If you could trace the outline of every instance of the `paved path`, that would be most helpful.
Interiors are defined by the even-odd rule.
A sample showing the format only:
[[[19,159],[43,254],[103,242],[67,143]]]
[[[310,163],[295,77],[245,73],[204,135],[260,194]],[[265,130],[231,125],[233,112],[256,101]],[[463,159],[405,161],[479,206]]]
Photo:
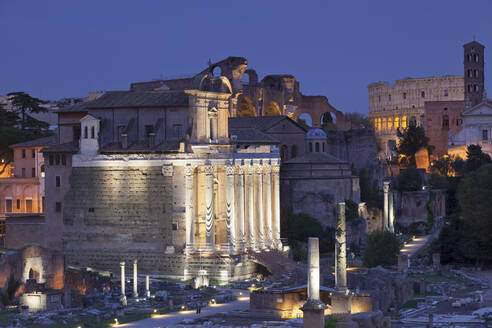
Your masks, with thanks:
[[[427,235],[425,236],[418,236],[409,242],[401,249],[401,253],[403,254],[407,254],[409,258],[410,258],[416,255],[425,245],[429,239],[431,235]]]
[[[484,301],[486,306],[492,306],[492,271],[490,270],[486,270],[484,271],[479,271],[471,273],[470,274],[488,282],[488,284],[489,288],[485,290],[483,295],[484,297]]]
[[[196,314],[196,310],[174,312],[156,316],[152,318],[137,321],[130,323],[118,325],[114,327],[127,327],[150,328],[156,328],[173,327],[181,322],[185,319],[191,319],[199,317],[205,317],[224,312],[228,312],[236,310],[245,310],[249,308],[249,292],[242,291],[243,297],[239,300],[229,303],[223,304],[219,304],[202,308],[201,314]]]

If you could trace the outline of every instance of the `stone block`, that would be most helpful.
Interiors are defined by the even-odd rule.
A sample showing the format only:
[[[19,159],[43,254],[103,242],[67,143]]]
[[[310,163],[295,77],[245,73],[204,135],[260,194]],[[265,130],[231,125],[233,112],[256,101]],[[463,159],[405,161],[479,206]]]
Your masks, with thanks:
[[[332,314],[336,315],[339,314],[346,314],[351,313],[351,296],[343,295],[331,295]]]

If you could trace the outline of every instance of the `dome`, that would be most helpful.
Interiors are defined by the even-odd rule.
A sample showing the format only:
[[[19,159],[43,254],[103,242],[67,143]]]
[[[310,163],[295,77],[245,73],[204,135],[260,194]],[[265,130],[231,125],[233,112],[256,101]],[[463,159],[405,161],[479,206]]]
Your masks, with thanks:
[[[310,129],[306,134],[306,139],[310,140],[317,139],[326,139],[327,135],[326,134],[323,130],[318,128],[313,128],[315,129]]]

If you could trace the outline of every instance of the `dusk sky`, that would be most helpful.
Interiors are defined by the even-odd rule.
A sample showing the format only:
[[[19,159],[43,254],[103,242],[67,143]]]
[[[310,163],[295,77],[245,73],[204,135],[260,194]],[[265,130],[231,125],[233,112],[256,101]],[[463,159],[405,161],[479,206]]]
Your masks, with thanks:
[[[37,97],[54,100],[65,97],[85,97],[89,91],[106,90],[127,90],[131,82],[194,74],[204,69],[209,59],[215,62],[230,56],[241,56],[248,59],[248,67],[256,70],[260,79],[269,74],[293,74],[300,83],[302,93],[309,95],[326,95],[333,106],[345,112],[353,111],[368,112],[367,85],[378,80],[389,81],[406,77],[419,77],[463,74],[463,44],[475,39],[485,45],[485,86],[489,91],[492,84],[492,0],[485,0],[337,1],[211,1],[66,1],[20,1],[0,0],[0,95],[15,91],[25,91]]]

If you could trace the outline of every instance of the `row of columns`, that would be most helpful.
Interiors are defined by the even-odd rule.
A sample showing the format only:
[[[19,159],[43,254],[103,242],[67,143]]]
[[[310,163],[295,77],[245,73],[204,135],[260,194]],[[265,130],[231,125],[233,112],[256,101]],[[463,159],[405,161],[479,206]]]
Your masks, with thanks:
[[[133,262],[133,297],[138,297],[138,263],[136,259]],[[120,262],[121,276],[121,293],[123,297],[124,297],[126,293],[125,286],[125,262]],[[148,275],[147,274],[145,281],[145,295],[148,299],[150,296],[150,280]]]
[[[394,214],[394,207],[393,192],[390,187],[390,181],[384,181],[383,184],[384,199],[383,217],[383,230],[388,230],[386,231],[394,232],[394,225],[395,221]]]
[[[226,201],[226,215],[227,243],[231,251],[237,251],[278,248],[280,244],[280,238],[279,165],[260,164],[254,165],[226,165],[226,185],[225,189]],[[205,193],[206,213],[205,217],[206,237],[206,249],[211,251],[215,249],[215,227],[214,198],[215,168],[211,165],[205,165]],[[185,165],[185,212],[186,248],[188,252],[193,251],[195,243],[194,236],[194,228],[195,212],[193,195],[194,191],[194,175],[195,167],[191,165]],[[249,230],[246,237],[246,226]]]

